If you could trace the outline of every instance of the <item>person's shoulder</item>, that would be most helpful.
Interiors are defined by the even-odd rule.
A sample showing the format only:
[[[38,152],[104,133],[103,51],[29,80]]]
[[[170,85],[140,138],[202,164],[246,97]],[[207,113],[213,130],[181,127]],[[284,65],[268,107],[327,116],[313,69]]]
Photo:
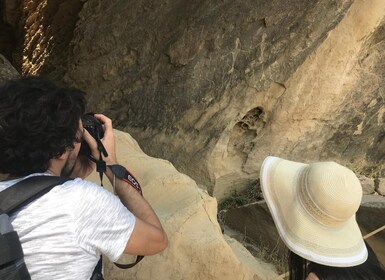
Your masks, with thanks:
[[[104,192],[108,192],[104,187],[86,179],[79,178],[75,178],[73,179],[68,181],[63,184],[65,186],[78,189],[84,191],[89,191],[100,192],[98,191]]]
[[[85,179],[79,178],[72,178],[74,179],[70,179],[63,184],[64,185],[73,187],[84,188],[88,188],[101,187],[101,186],[91,181]]]
[[[77,195],[84,196],[88,196],[109,195],[113,195],[103,187],[91,181],[79,178],[75,178],[64,183],[61,187],[62,191],[66,192],[67,191]]]

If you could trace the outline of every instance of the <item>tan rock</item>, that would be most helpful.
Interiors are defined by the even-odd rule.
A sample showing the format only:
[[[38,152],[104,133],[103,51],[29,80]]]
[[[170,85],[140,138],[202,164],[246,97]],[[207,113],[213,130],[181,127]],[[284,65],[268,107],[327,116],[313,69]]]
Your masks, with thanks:
[[[209,196],[205,191],[201,190],[191,178],[178,172],[169,161],[150,157],[144,154],[134,139],[127,133],[116,131],[118,156],[119,162],[127,167],[137,178],[141,183],[145,197],[150,203],[158,215],[169,237],[169,247],[159,255],[145,257],[136,267],[128,270],[120,270],[110,263],[106,263],[105,271],[106,279],[137,279],[186,280],[219,279],[223,280],[246,279],[263,279],[268,273],[275,274],[266,267],[259,272],[258,266],[252,269],[241,262],[234,253],[223,237],[220,227],[217,221],[217,206],[216,199]],[[132,256],[122,258],[119,262],[132,262]],[[92,174],[91,179],[96,182],[100,182],[97,174]]]
[[[385,196],[385,178],[379,178],[378,181],[378,185],[376,187],[376,192],[381,195]]]
[[[365,176],[361,175],[359,175],[358,178],[361,184],[363,192],[363,194],[367,195],[368,194],[373,194],[375,191],[375,183],[373,178],[369,178]]]

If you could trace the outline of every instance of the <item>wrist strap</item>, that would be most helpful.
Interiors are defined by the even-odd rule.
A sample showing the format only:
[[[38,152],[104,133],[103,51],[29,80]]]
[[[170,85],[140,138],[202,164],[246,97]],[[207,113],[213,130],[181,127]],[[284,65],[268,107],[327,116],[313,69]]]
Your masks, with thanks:
[[[130,185],[136,190],[143,196],[141,187],[137,179],[123,166],[118,164],[113,164],[115,165],[107,165],[107,167],[109,167],[114,175],[114,193],[115,191],[115,177],[119,179],[124,181]]]

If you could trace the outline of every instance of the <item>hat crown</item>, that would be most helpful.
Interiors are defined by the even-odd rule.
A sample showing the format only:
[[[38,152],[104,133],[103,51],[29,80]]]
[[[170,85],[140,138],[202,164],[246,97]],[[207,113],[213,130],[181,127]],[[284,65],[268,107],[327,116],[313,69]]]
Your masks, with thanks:
[[[310,164],[304,171],[300,194],[301,200],[305,209],[317,220],[323,224],[338,224],[347,220],[353,216],[359,208],[362,197],[362,189],[359,180],[353,172],[347,168],[334,162],[319,162]]]

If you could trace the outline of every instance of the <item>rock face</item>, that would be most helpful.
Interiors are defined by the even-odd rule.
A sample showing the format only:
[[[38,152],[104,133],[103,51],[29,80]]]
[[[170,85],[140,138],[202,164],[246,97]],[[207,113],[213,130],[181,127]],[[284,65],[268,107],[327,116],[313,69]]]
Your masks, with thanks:
[[[301,0],[288,5],[281,1],[243,1],[235,4],[231,1],[196,1],[188,3],[177,1],[138,1],[134,4],[116,1],[106,2],[89,1],[83,6],[73,40],[74,49],[65,77],[66,82],[83,88],[91,94],[91,108],[111,115],[119,127],[132,133],[147,153],[170,160],[180,170],[209,187],[209,193],[220,199],[233,189],[242,189],[256,178],[259,160],[254,156],[261,153],[259,143],[277,103],[286,89],[286,82],[313,51],[319,47],[328,34],[342,19],[350,5],[349,1],[320,1],[310,2]],[[104,34],[103,38],[97,40],[97,34]]]
[[[383,164],[383,97],[384,82],[383,35],[384,1],[373,1],[370,7],[363,1],[328,1],[292,1],[290,5],[280,1],[243,1],[235,4],[231,1],[195,1],[188,4],[177,1],[151,2],[138,0],[134,5],[118,1],[88,1],[83,6],[72,43],[74,47],[63,81],[90,91],[91,108],[111,115],[119,127],[132,133],[147,153],[170,160],[180,170],[209,187],[209,192],[220,200],[234,189],[243,189],[257,177],[260,164],[265,156],[272,154],[299,160],[316,160],[331,159],[369,169]]]
[[[90,110],[104,112],[112,117],[116,126],[135,135],[146,153],[169,160],[180,170],[208,187],[209,192],[220,200],[234,189],[243,189],[258,177],[258,170],[264,156],[272,154],[303,160],[336,159],[347,161],[356,158],[354,164],[361,168],[382,164],[381,157],[373,151],[380,149],[382,108],[381,102],[382,78],[381,56],[382,29],[379,23],[384,13],[384,1],[374,0],[369,7],[365,1],[321,0],[317,1],[295,0],[288,5],[283,1],[197,1],[141,1],[129,2],[113,0],[107,1],[23,1],[24,15],[20,21],[25,25],[25,46],[22,67],[24,73],[37,73],[49,76],[57,81],[79,87],[89,93]],[[365,142],[367,149],[359,148]]]
[[[117,139],[117,152],[119,161],[131,171],[141,183],[144,195],[158,215],[169,237],[169,247],[159,255],[145,257],[138,265],[131,269],[125,270],[118,269],[111,263],[106,263],[105,273],[106,279],[146,279],[199,280],[222,279],[226,280],[243,279],[262,279],[275,278],[277,274],[272,267],[255,259],[245,250],[241,254],[241,260],[247,259],[246,265],[240,261],[226,242],[223,236],[216,217],[217,211],[216,199],[211,197],[196,185],[192,179],[185,175],[180,173],[167,161],[150,157],[144,154],[134,139],[127,133],[116,131]],[[118,262],[133,262],[132,257],[124,257]],[[101,183],[97,173],[90,178],[97,183]],[[234,248],[234,241],[228,241]],[[103,182],[108,186],[106,178]]]
[[[264,156],[275,155],[302,161],[333,160],[344,164],[348,163],[366,173],[383,173],[385,148],[383,127],[384,117],[384,71],[385,1],[373,0],[369,6],[366,1],[326,0],[292,0],[289,5],[284,1],[203,1],[138,1],[132,2],[114,0],[104,1],[91,0],[51,1],[20,1],[19,13],[14,13],[14,1],[0,0],[5,6],[4,24],[13,27],[16,39],[23,33],[23,40],[17,40],[14,57],[24,57],[19,64],[23,74],[44,74],[59,82],[79,87],[89,93],[90,110],[106,113],[113,118],[116,127],[130,132],[140,143],[146,153],[169,160],[181,171],[208,187],[209,192],[220,200],[234,189],[240,190],[245,188],[258,177],[258,171]]]

